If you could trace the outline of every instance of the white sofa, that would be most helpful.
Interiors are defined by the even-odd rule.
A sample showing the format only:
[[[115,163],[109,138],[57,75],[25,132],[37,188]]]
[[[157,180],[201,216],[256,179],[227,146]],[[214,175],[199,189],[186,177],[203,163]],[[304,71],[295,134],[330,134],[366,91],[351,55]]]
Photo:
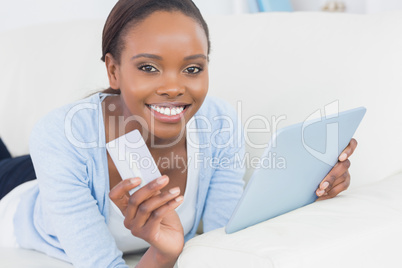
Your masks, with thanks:
[[[213,17],[207,18],[211,32],[212,51],[210,66],[210,94],[221,97],[234,105],[251,131],[247,151],[253,157],[260,155],[263,151],[250,144],[264,144],[269,140],[275,118],[283,119],[277,125],[281,127],[304,120],[315,111],[337,101],[340,111],[364,105],[368,112],[355,136],[360,144],[351,159],[352,183],[349,190],[333,199],[316,203],[231,235],[226,235],[222,229],[201,235],[189,241],[178,261],[178,267],[366,267],[402,267],[398,256],[402,246],[402,196],[400,192],[402,185],[402,104],[402,12],[396,12],[368,15],[313,13],[295,12]],[[28,152],[28,138],[32,127],[39,118],[52,109],[107,87],[107,79],[105,69],[101,61],[101,34],[103,22],[90,20],[38,26],[0,33],[0,82],[0,135],[15,157]],[[32,251],[0,248],[0,267],[71,267],[71,265]],[[125,256],[129,264],[133,266],[141,256]],[[245,179],[250,177],[252,169],[248,169]],[[256,115],[263,116],[267,121],[260,120]],[[258,133],[255,128],[267,128]]]

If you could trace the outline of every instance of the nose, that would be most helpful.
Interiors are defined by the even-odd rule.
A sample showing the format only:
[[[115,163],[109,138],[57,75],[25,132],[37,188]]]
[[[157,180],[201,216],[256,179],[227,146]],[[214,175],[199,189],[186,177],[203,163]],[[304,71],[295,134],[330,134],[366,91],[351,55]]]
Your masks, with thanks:
[[[176,87],[172,88],[168,87],[170,88],[161,88],[157,90],[157,94],[163,96],[169,97],[170,98],[174,98],[180,96],[184,94],[184,89],[181,87]]]
[[[156,92],[158,95],[165,96],[169,98],[174,98],[183,95],[185,91],[185,86],[181,84],[178,78],[176,77],[170,77],[164,81],[164,84],[158,88]]]

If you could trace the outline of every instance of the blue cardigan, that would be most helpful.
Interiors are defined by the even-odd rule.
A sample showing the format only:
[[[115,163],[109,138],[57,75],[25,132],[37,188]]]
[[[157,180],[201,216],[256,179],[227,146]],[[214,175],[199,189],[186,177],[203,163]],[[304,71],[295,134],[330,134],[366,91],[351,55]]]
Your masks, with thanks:
[[[109,182],[107,156],[105,146],[105,132],[101,104],[105,95],[100,92],[87,98],[57,109],[45,116],[35,125],[30,138],[30,151],[38,181],[38,187],[22,199],[14,219],[17,241],[21,247],[40,251],[57,258],[70,262],[76,267],[127,267],[107,226],[109,213]],[[240,124],[234,109],[223,100],[207,97],[199,111],[195,115],[196,125],[199,132],[200,151],[197,161],[200,166],[199,183],[196,208],[196,217],[193,228],[185,237],[186,241],[194,236],[201,218],[203,219],[204,233],[226,225],[243,191],[244,162],[242,163],[244,152],[244,141]]]

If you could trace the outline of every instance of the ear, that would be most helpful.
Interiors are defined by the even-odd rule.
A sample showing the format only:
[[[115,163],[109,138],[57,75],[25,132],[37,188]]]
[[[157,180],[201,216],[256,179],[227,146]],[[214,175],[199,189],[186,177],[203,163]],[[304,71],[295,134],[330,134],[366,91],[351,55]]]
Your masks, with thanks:
[[[114,58],[110,53],[107,53],[105,56],[105,63],[107,71],[108,78],[109,80],[109,84],[112,89],[116,90],[120,89],[120,85],[119,72],[120,71],[119,66],[117,62]]]

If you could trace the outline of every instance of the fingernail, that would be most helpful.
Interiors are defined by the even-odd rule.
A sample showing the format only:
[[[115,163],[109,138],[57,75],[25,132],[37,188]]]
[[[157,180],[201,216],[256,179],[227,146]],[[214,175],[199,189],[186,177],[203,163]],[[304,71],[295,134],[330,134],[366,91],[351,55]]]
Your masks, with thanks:
[[[322,185],[322,189],[321,187],[322,190],[326,189],[329,185],[329,182],[325,181]]]
[[[176,198],[175,199],[176,202],[180,202],[183,201],[184,197],[182,196],[180,196]]]
[[[323,190],[321,190],[317,192],[318,197],[319,196],[323,195],[325,191]]]
[[[339,156],[340,161],[342,161],[346,160],[347,156],[347,154],[346,153],[342,153],[340,157]]]
[[[141,179],[139,178],[131,178],[130,181],[131,184],[137,184],[141,182]]]
[[[175,195],[179,193],[180,193],[180,188],[178,187],[176,187],[169,190],[169,192],[170,194]]]
[[[163,185],[161,184],[163,184],[167,181],[167,177],[165,176],[163,176],[157,179],[157,184]]]

